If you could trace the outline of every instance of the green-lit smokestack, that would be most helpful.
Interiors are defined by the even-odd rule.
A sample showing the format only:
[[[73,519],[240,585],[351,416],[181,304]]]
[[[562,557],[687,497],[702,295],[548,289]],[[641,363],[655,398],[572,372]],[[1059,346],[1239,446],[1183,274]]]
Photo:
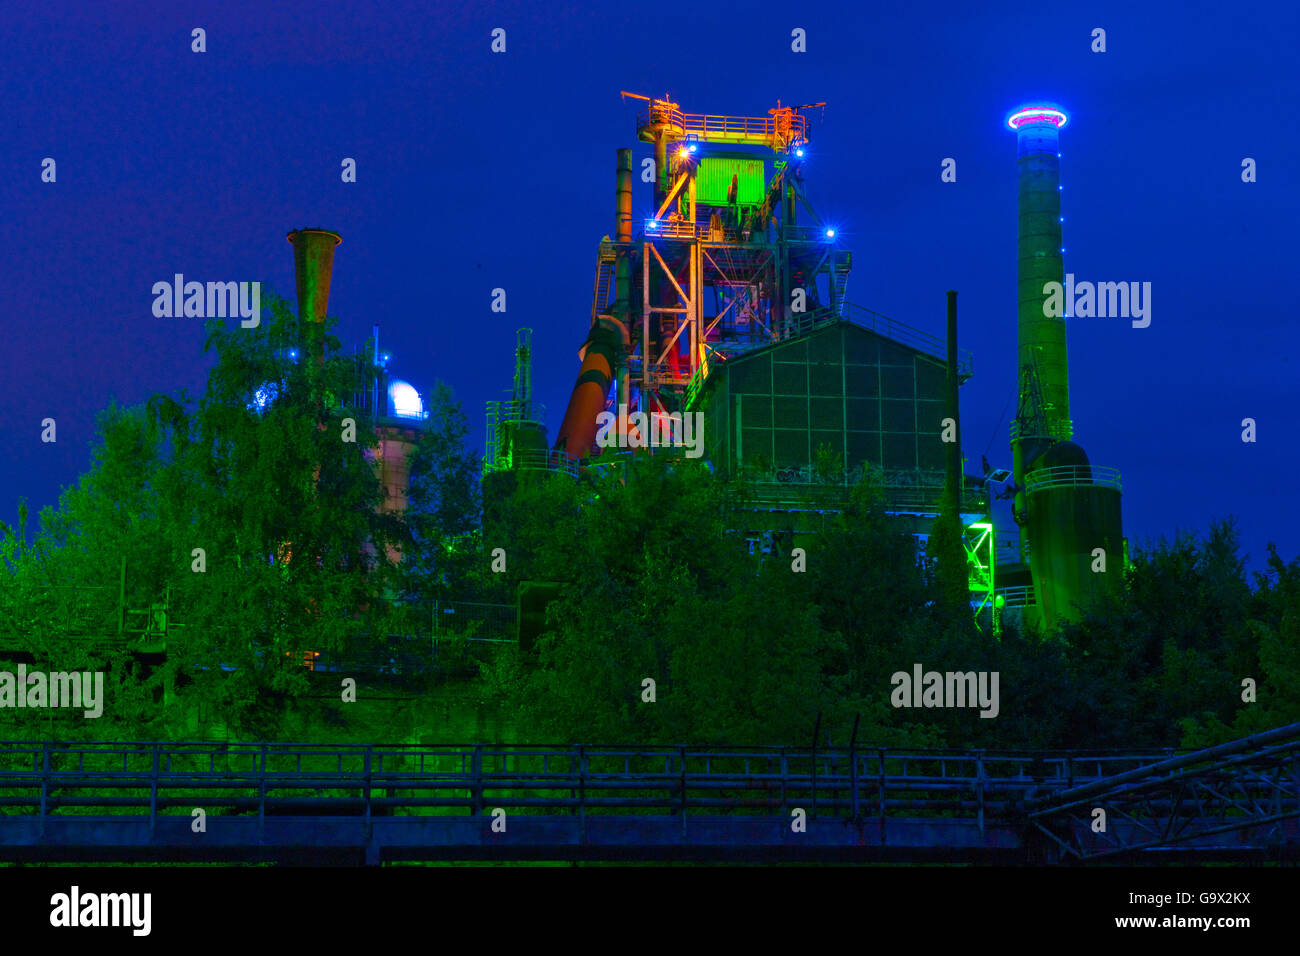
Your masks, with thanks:
[[[1044,286],[1051,282],[1065,282],[1065,267],[1061,259],[1061,145],[1057,130],[1066,123],[1066,113],[1055,107],[1024,107],[1013,113],[1007,120],[1017,139],[1017,166],[1019,182],[1019,227],[1017,237],[1017,327],[1019,376],[1027,365],[1035,365],[1050,435],[1057,438],[1070,438],[1070,367],[1066,352],[1064,317],[1044,315]]]
[[[1084,449],[1072,441],[1066,327],[1069,303],[1064,303],[1066,316],[1046,315],[1047,283],[1064,283],[1061,236],[1058,129],[1067,123],[1067,114],[1054,105],[1025,106],[1009,115],[1007,122],[1018,136],[1018,373],[1020,402],[1012,433],[1016,514],[1021,532],[1021,559],[1028,559],[1035,593],[1035,619],[1047,629],[1077,619],[1122,582],[1125,550],[1122,529],[1120,477],[1115,469],[1092,466]]]
[[[1024,106],[1008,115],[1007,125],[1017,133],[1018,202],[1017,273],[1017,375],[1019,398],[1017,415],[1012,427],[1013,470],[1017,489],[1014,504],[1020,526],[1021,560],[1028,559],[1029,538],[1025,479],[1035,460],[1055,442],[1072,437],[1069,407],[1068,360],[1064,317],[1044,315],[1046,283],[1064,281],[1061,236],[1058,129],[1068,120],[1064,111],[1052,105]]]
[[[1070,438],[1069,381],[1065,318],[1044,314],[1044,286],[1050,282],[1063,283],[1058,130],[1068,121],[1065,112],[1053,106],[1021,107],[1008,118],[1008,125],[1017,132],[1018,166],[1018,377],[1025,389],[1025,368],[1035,368],[1047,435],[1058,440]],[[1021,391],[1022,409],[1029,397]]]

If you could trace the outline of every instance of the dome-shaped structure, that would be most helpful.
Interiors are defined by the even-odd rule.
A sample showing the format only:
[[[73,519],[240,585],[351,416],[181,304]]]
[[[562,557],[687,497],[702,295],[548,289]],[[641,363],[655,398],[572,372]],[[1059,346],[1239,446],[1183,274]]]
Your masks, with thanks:
[[[1026,480],[1033,484],[1031,476],[1038,472],[1040,481],[1048,471],[1053,477],[1067,476],[1078,480],[1089,481],[1092,477],[1092,471],[1087,453],[1080,445],[1070,441],[1060,441],[1052,444],[1038,454],[1025,465]]]
[[[1054,468],[1070,466],[1086,468],[1090,467],[1089,459],[1084,449],[1079,445],[1070,441],[1061,441],[1052,445],[1032,462],[1030,466],[1031,470],[1041,468]]]
[[[398,379],[391,379],[388,386],[389,413],[394,417],[421,420],[425,417],[422,399],[418,391],[408,382]]]

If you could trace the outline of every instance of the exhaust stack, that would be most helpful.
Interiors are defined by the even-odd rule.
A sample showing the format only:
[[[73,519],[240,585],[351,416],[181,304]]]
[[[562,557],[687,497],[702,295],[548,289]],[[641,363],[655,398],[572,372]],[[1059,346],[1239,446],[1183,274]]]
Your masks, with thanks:
[[[1016,485],[1014,515],[1020,526],[1021,563],[1028,563],[1035,594],[1037,621],[1049,630],[1064,622],[1077,621],[1122,582],[1125,550],[1122,527],[1120,475],[1115,469],[1093,467],[1084,449],[1074,442],[1070,416],[1066,324],[1070,303],[1066,303],[1065,316],[1046,315],[1047,283],[1064,283],[1061,235],[1058,131],[1069,120],[1065,112],[1053,105],[1025,106],[1009,115],[1006,124],[1018,134],[1018,348],[1019,408],[1012,432],[1012,451]]]
[[[1022,387],[1021,404],[1023,410],[1026,398],[1026,370],[1033,370],[1041,396],[1041,414],[1045,420],[1042,438],[1068,440],[1071,436],[1068,366],[1065,317],[1044,315],[1045,283],[1064,283],[1060,213],[1059,130],[1069,120],[1065,112],[1053,106],[1029,106],[1018,109],[1009,116],[1006,124],[1017,133],[1018,199],[1018,254],[1017,373]]]
[[[946,446],[946,463],[947,479],[954,495],[955,512],[960,515],[962,507],[963,491],[962,454],[960,420],[957,327],[957,292],[949,289],[947,296],[946,382],[945,393],[948,416],[953,419],[955,428],[955,440]]]
[[[322,229],[301,229],[287,233],[287,240],[293,245],[298,306],[303,336],[310,336],[310,347],[318,366],[323,365],[324,349],[323,325],[328,305],[334,250],[341,241],[341,236],[331,231]]]

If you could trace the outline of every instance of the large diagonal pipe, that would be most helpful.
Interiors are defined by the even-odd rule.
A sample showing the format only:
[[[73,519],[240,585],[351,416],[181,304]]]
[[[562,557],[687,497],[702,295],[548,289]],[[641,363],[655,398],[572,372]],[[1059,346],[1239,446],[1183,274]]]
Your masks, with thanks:
[[[615,267],[615,300],[612,307],[613,315],[600,315],[590,328],[580,353],[582,363],[553,447],[583,459],[592,455],[598,426],[597,417],[604,409],[611,382],[619,378],[618,402],[628,403],[627,356],[630,346],[629,320],[631,291],[631,274],[628,244],[631,238],[632,172],[632,150],[619,148],[616,155],[616,208],[615,237],[619,244]]]

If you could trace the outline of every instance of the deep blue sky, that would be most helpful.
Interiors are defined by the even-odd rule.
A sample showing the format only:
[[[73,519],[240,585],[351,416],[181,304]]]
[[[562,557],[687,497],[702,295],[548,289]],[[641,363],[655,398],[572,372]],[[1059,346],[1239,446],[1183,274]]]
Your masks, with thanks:
[[[1073,115],[1062,135],[1066,268],[1080,279],[1152,281],[1152,325],[1139,331],[1122,319],[1075,319],[1069,332],[1075,434],[1094,460],[1124,471],[1126,532],[1137,542],[1235,513],[1256,568],[1270,539],[1289,557],[1299,553],[1295,226],[1300,217],[1300,71],[1296,70],[1297,4],[1034,4],[692,3],[272,3],[147,4],[120,0],[88,10],[60,3],[10,2],[0,14],[0,61],[6,118],[0,131],[0,268],[5,346],[0,352],[0,518],[12,522],[20,494],[41,508],[88,466],[94,416],[112,398],[135,404],[154,391],[202,390],[201,319],[154,319],[150,286],[179,272],[198,280],[260,280],[293,297],[290,228],[318,225],[341,232],[331,303],[344,342],[363,339],[376,321],[396,371],[424,390],[440,377],[463,399],[480,449],[484,403],[510,385],[514,328],[534,327],[536,387],[553,437],[577,370],[576,351],[587,329],[596,242],[613,227],[614,149],[635,144],[635,102],[619,100],[619,89],[673,97],[688,111],[760,116],[777,103],[829,102],[815,131],[806,187],[855,255],[850,300],[941,335],[945,289],[958,289],[963,346],[975,351],[976,375],[963,391],[965,451],[974,470],[986,449],[993,464],[1009,464],[1006,403],[1015,386],[1015,136],[1000,125],[1008,108],[1038,97],[1060,101]],[[40,443],[40,419],[57,418],[58,444]],[[358,159],[358,183],[340,182],[341,158]],[[490,312],[490,289],[507,288],[508,313]],[[1259,182],[1240,182],[1242,157],[1258,160]],[[1242,444],[1240,421],[1257,418],[1259,443]],[[940,183],[942,158],[957,158],[958,182]],[[492,55],[489,33],[505,27],[509,52]],[[44,156],[58,160],[56,185],[39,181]],[[192,27],[206,28],[208,53],[190,52]],[[808,53],[790,52],[792,28],[807,30]],[[1107,53],[1090,52],[1092,28],[1107,29]],[[638,182],[637,210],[650,203]]]

